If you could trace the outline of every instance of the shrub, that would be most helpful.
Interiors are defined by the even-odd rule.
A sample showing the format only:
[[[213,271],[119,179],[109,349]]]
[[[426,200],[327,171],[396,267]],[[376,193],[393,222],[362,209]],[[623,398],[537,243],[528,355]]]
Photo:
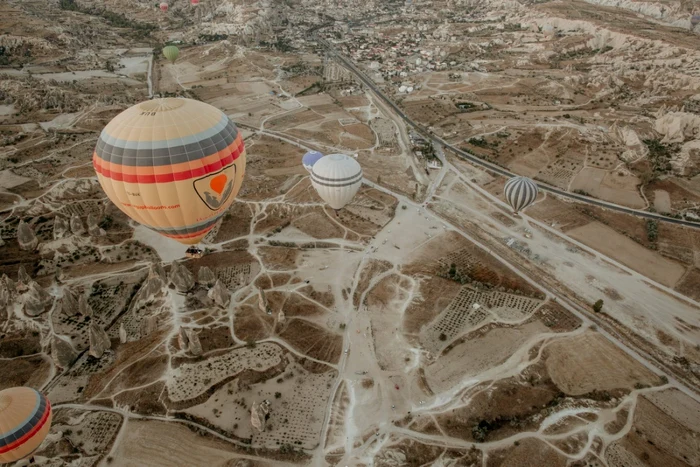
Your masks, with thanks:
[[[597,313],[601,311],[604,303],[602,299],[598,299],[593,306],[593,310]]]
[[[646,224],[647,235],[648,239],[650,242],[654,242],[657,240],[658,234],[658,221],[651,219],[647,219]]]

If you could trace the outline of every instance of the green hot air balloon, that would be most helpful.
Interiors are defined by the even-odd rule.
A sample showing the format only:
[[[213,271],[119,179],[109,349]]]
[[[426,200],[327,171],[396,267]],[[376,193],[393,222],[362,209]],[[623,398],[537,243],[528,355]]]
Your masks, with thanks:
[[[179,50],[176,46],[170,45],[168,45],[162,49],[162,54],[163,52],[164,57],[172,63],[174,63],[177,59],[179,55]]]

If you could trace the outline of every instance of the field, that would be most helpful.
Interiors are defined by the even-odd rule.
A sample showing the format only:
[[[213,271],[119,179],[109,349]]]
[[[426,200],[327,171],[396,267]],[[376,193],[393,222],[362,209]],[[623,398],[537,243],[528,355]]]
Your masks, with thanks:
[[[615,259],[637,271],[642,272],[655,281],[673,288],[686,271],[682,265],[661,256],[643,247],[632,240],[599,223],[594,223],[568,230],[567,234],[573,238],[589,245],[595,249]]]

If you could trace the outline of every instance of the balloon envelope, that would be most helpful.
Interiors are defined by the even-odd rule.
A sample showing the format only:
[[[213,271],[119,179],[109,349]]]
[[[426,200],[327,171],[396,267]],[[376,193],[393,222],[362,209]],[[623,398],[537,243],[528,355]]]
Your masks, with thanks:
[[[312,184],[320,197],[330,205],[330,207],[336,210],[340,209],[350,202],[362,185],[362,179],[363,175],[361,166],[355,159],[349,156],[341,154],[332,154],[321,158],[314,165],[311,174],[311,178]]]
[[[312,169],[315,163],[323,157],[323,154],[317,151],[310,151],[303,155],[302,162],[305,169],[310,173],[312,172]]]
[[[191,5],[196,6],[200,4],[199,0],[191,0]]]
[[[506,200],[512,208],[514,212],[518,212],[533,203],[537,197],[539,191],[535,182],[527,177],[516,176],[508,180],[505,185],[504,190]]]
[[[164,2],[163,2],[161,4],[160,2],[159,8],[162,10],[160,11],[166,12],[168,9],[168,4]]]
[[[179,55],[179,50],[176,46],[170,45],[168,45],[162,49],[162,52],[165,58],[172,63],[174,63],[177,59]]]
[[[692,15],[691,20],[691,24],[694,26],[698,24],[700,24],[700,15]]]
[[[29,456],[40,446],[48,433],[51,425],[52,415],[51,405],[44,395],[29,387],[16,387],[0,391],[0,463],[11,463]]]
[[[232,203],[242,184],[246,160],[243,139],[234,123],[222,112],[211,105],[190,99],[178,98],[166,98],[143,102],[127,109],[113,119],[102,131],[93,156],[93,163],[101,186],[112,202],[132,219],[157,232],[185,244],[196,244],[210,231]]]

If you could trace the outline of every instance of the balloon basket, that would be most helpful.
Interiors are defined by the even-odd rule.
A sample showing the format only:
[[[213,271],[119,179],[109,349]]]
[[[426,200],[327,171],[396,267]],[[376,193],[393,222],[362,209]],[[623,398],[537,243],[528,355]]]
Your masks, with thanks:
[[[203,256],[203,250],[195,246],[192,246],[188,247],[185,253],[185,257],[188,258],[195,259],[204,257]]]

